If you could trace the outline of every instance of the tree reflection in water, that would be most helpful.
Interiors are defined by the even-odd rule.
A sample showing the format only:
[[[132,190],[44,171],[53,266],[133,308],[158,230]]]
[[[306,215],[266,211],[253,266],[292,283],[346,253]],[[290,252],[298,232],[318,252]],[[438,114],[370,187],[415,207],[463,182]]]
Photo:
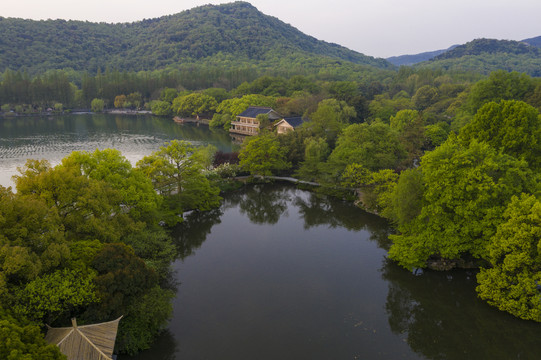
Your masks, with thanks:
[[[476,280],[474,271],[433,272],[429,271],[417,276],[399,267],[391,261],[387,261],[382,270],[382,277],[390,284],[386,305],[391,330],[395,333],[403,336],[413,351],[430,359],[538,359],[541,343],[541,326],[537,323],[520,320],[489,306],[477,298],[475,291]]]
[[[371,241],[376,241],[379,247],[388,250],[390,243],[388,239],[390,232],[390,228],[386,220],[378,216],[362,211],[349,202],[338,200],[334,198],[315,193],[302,193],[309,196],[296,196],[293,203],[299,208],[299,212],[302,216],[304,220],[304,228],[307,229],[317,226],[326,225],[332,228],[341,227],[355,231],[365,230],[369,232]]]
[[[263,185],[259,184],[247,188],[244,193],[239,202],[240,212],[248,217],[252,223],[259,224],[276,224],[282,216],[288,217],[288,203],[290,196],[291,187],[287,187],[274,185]]]
[[[185,214],[183,222],[179,224],[173,229],[172,234],[178,253],[178,258],[183,259],[194,254],[194,250],[198,249],[206,239],[207,235],[210,233],[213,226],[220,223],[220,219],[223,213],[221,209],[214,209],[209,211],[195,211]]]
[[[119,360],[129,359],[130,360],[146,360],[150,358],[152,359],[169,360],[173,360],[177,359],[176,354],[179,348],[179,345],[175,337],[170,331],[166,329],[160,335],[152,345],[152,348],[141,352],[138,354],[133,356],[121,355],[117,356]]]

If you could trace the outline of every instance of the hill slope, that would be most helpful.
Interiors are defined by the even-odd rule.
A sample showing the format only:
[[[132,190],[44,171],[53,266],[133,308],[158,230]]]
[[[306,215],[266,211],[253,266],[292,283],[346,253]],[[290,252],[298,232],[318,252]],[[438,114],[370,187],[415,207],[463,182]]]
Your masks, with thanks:
[[[416,64],[416,67],[423,67],[459,71],[468,71],[486,74],[499,69],[510,71],[524,72],[532,76],[541,76],[541,49],[523,42],[503,40],[485,39],[477,39],[441,54],[430,60]]]
[[[287,59],[308,59],[321,58],[345,61],[382,68],[392,68],[391,64],[384,60],[363,55],[341,46],[320,41],[273,17],[264,15],[246,1],[221,5],[206,5],[174,15],[124,24],[112,24],[57,20],[37,21],[8,18],[0,18],[0,69],[24,70],[35,73],[51,69],[70,68],[94,72],[99,68],[111,67],[121,70],[137,71],[159,69],[180,64],[204,61],[234,64],[263,62],[280,63]]]
[[[454,45],[446,49],[437,50],[433,51],[407,55],[403,55],[386,58],[386,60],[396,66],[413,65],[420,62],[427,61],[441,54],[451,50],[459,45]]]
[[[539,37],[529,38],[521,41],[529,44],[533,46],[540,47],[541,47],[541,36],[537,36]]]

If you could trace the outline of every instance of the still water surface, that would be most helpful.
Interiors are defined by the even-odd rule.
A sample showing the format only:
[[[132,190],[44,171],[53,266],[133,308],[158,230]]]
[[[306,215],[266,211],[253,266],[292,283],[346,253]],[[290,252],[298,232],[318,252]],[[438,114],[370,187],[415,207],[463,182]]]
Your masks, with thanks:
[[[58,164],[62,158],[74,151],[93,151],[97,149],[116,148],[133,164],[145,156],[157,150],[167,141],[178,139],[186,140],[198,145],[206,145],[210,143],[224,151],[231,151],[231,141],[229,136],[225,131],[212,132],[205,126],[200,127],[188,124],[182,125],[176,124],[170,119],[144,115],[81,114],[81,115],[47,116],[4,118],[0,117],[0,185],[7,186],[14,186],[10,176],[17,174],[16,167],[24,165],[27,159],[47,159],[54,165]]]
[[[220,209],[202,214],[192,213],[175,233],[180,258],[174,265],[179,286],[172,319],[166,332],[150,350],[133,357],[120,357],[132,360],[168,359],[259,359],[263,360],[292,359],[538,359],[541,347],[540,324],[521,321],[496,310],[477,299],[475,292],[475,273],[464,271],[443,273],[427,272],[415,275],[400,268],[386,259],[390,227],[381,218],[364,212],[348,203],[282,185],[256,185],[226,196]]]
[[[443,273],[427,272],[415,275],[400,268],[385,258],[390,228],[386,222],[347,203],[283,185],[251,186],[226,196],[221,207],[210,212],[190,214],[174,234],[180,258],[173,264],[178,288],[173,317],[168,328],[151,349],[133,357],[120,356],[120,360],[284,359],[541,359],[541,328],[539,324],[518,320],[489,306],[477,299],[475,292],[475,273],[463,271]],[[0,185],[11,186],[10,176],[29,158],[45,158],[56,164],[73,150],[92,150],[115,147],[133,162],[159,148],[165,140],[182,139],[198,144],[213,144],[226,152],[232,146],[227,132],[210,132],[206,127],[173,124],[170,120],[144,116],[98,115],[73,116],[0,119]]]

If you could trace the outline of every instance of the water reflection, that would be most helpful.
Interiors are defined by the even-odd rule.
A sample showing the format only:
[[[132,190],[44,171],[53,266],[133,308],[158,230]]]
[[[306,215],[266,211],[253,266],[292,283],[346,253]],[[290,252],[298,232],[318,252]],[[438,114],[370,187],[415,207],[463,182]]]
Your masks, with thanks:
[[[179,258],[183,259],[194,254],[196,249],[199,249],[206,238],[210,233],[213,226],[220,223],[220,218],[223,213],[221,209],[212,209],[214,210],[204,212],[194,211],[185,215],[183,222],[179,224],[173,229],[172,234],[178,253]]]
[[[253,224],[275,224],[279,221],[281,217],[288,217],[287,207],[288,208],[287,204],[290,199],[289,194],[289,189],[279,186],[274,186],[273,189],[269,189],[269,186],[263,185],[256,185],[247,188],[239,203],[240,212],[248,217]]]
[[[74,115],[7,118],[0,118],[0,185],[7,186],[13,185],[10,177],[16,173],[17,166],[21,166],[29,159],[47,159],[53,164],[59,163],[63,157],[67,156],[73,151],[92,151],[96,149],[113,148],[120,150],[125,157],[133,163],[156,150],[166,142],[175,139],[180,139],[189,141],[196,145],[204,145],[211,144],[226,152],[231,151],[232,146],[229,134],[224,131],[210,131],[208,127],[189,124],[176,124],[171,119],[145,115],[80,114]]]
[[[539,359],[539,351],[541,328],[539,324],[520,320],[489,306],[477,298],[475,292],[475,273],[468,271],[456,271],[443,273],[435,272],[426,272],[420,276],[416,276],[399,267],[388,260],[382,270],[383,278],[390,283],[386,306],[391,330],[396,334],[403,336],[413,351],[430,359]]]
[[[164,330],[160,335],[153,345],[152,349],[147,350],[142,352],[137,355],[133,356],[128,356],[122,355],[118,356],[119,360],[127,359],[134,360],[150,359],[169,360],[173,360],[177,359],[176,354],[179,348],[179,345],[173,334],[168,330]]]
[[[342,201],[315,193],[309,193],[309,196],[296,196],[294,203],[298,208],[304,220],[304,228],[307,229],[317,226],[326,225],[332,228],[341,227],[355,231],[366,230],[370,232],[370,240],[377,242],[380,247],[387,250],[390,245],[388,238],[390,231],[387,221],[377,216],[367,213],[361,211],[348,202]]]

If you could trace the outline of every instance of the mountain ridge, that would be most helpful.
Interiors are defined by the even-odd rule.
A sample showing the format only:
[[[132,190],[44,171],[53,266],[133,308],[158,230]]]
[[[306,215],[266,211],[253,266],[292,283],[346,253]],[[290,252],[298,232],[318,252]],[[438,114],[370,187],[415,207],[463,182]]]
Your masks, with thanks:
[[[153,70],[184,63],[195,62],[216,57],[219,61],[224,58],[228,61],[242,60],[246,62],[272,61],[295,54],[299,57],[321,57],[384,69],[394,68],[387,61],[362,54],[333,43],[324,42],[306,34],[274,17],[262,13],[249,3],[240,1],[221,5],[204,5],[175,14],[129,23],[97,23],[69,20],[43,20],[37,21],[12,18],[0,18],[0,72],[8,68],[14,70],[25,70],[35,74],[50,69],[71,68],[75,70],[92,72],[109,67],[130,71]]]

